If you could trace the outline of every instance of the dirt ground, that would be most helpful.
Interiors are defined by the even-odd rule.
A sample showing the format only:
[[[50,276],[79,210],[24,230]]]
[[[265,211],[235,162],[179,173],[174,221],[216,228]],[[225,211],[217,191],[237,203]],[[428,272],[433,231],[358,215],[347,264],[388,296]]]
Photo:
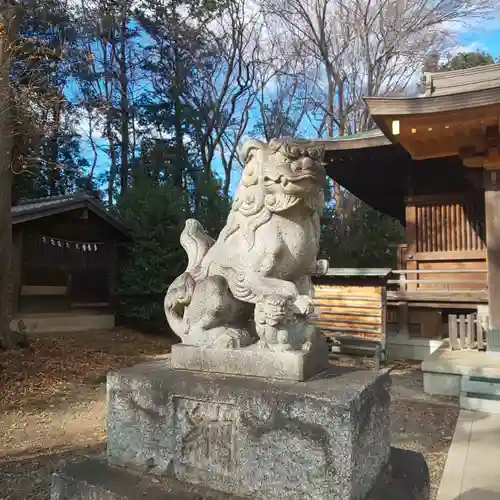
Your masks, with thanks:
[[[168,338],[143,335],[124,328],[111,331],[43,336],[34,338],[29,349],[0,353],[0,500],[49,500],[50,475],[60,463],[88,453],[105,451],[105,375],[110,370],[142,361],[169,351],[171,342]],[[431,500],[437,491],[458,414],[457,401],[450,398],[433,398],[423,394],[418,364],[395,364],[391,368],[393,380],[392,424],[393,446],[423,453],[430,469],[432,485]]]

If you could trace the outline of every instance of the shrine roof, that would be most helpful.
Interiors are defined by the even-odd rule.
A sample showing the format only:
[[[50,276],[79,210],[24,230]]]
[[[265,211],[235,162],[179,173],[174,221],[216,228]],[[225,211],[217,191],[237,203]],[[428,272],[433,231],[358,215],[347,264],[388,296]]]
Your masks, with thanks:
[[[427,178],[434,169],[446,164],[456,163],[456,168],[452,171],[458,176],[464,175],[456,157],[439,158],[416,161],[400,143],[398,136],[394,136],[389,126],[392,120],[413,115],[429,115],[440,113],[454,112],[455,119],[460,120],[461,110],[486,109],[493,105],[497,109],[500,104],[500,63],[461,70],[424,74],[420,91],[417,95],[401,97],[368,97],[364,99],[371,115],[378,128],[359,134],[326,139],[315,139],[314,143],[325,147],[325,167],[329,175],[342,186],[375,209],[399,219],[404,223],[404,201],[408,176],[412,170],[415,175]]]
[[[384,117],[395,118],[414,115],[426,115],[440,113],[447,113],[486,107],[500,104],[500,63],[460,70],[429,73],[424,73],[422,80],[421,93],[413,97],[365,97],[364,100],[373,119],[387,137],[393,142],[397,142],[397,138],[393,137]]]
[[[352,135],[347,135],[333,138],[323,139],[318,139],[314,140],[314,144],[324,147],[326,151],[344,151],[358,149],[364,149],[374,147],[390,145],[391,142],[378,127],[375,129]]]
[[[404,224],[404,187],[411,159],[406,151],[398,144],[392,144],[379,128],[370,131],[350,136],[314,140],[314,143],[325,148],[325,168],[328,175],[343,187],[375,209],[401,220]]]
[[[108,223],[121,233],[130,237],[130,232],[121,221],[107,210],[105,206],[96,198],[86,194],[80,193],[76,193],[71,195],[54,196],[31,199],[22,199],[15,205],[11,207],[12,221],[13,225],[19,224],[33,220],[43,218],[81,208],[86,208]]]

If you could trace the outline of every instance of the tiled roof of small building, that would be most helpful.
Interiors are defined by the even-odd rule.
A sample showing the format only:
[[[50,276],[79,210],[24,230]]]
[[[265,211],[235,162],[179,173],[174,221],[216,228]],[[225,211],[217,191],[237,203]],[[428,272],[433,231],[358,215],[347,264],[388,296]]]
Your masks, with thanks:
[[[33,199],[22,199],[17,205],[13,206],[11,210],[13,215],[17,214],[34,212],[51,207],[60,206],[67,204],[73,204],[77,200],[86,200],[91,198],[87,196],[71,195],[65,195],[63,196],[45,197]]]
[[[46,217],[82,207],[88,208],[112,225],[121,232],[128,235],[129,231],[114,215],[110,213],[102,203],[96,198],[84,193],[76,193],[69,195],[54,196],[31,199],[22,199],[15,205],[11,207],[12,223],[17,224],[31,220]]]

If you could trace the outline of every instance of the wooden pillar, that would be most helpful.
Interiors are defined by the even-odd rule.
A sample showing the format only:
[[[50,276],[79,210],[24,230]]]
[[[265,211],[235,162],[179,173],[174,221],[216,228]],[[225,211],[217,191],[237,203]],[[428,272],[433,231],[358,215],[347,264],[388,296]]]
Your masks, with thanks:
[[[492,328],[500,328],[500,164],[498,169],[484,169],[484,176],[485,206],[485,218],[488,272],[488,296],[489,304],[490,324]]]
[[[409,205],[407,201],[406,210],[406,224],[407,246],[407,251],[406,256],[407,260],[406,265],[407,270],[417,270],[417,261],[415,260],[415,254],[417,251],[417,209],[415,205]],[[417,284],[412,282],[418,278],[417,273],[407,273],[406,277],[410,281],[407,285],[407,291],[413,291],[417,289]]]
[[[398,334],[405,338],[410,338],[409,327],[409,319],[408,302],[400,302],[398,309],[398,323],[399,329]]]

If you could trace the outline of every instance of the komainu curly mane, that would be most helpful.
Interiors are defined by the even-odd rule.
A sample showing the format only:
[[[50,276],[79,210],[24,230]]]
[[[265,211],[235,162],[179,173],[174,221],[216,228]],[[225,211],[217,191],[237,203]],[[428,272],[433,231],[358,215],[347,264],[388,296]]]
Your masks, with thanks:
[[[271,171],[274,165],[293,159],[289,152],[287,140],[280,140],[272,139],[268,145],[258,140],[250,140],[246,142],[240,151],[240,157],[244,165],[243,171],[226,225],[223,231],[225,239],[237,231],[241,231],[245,240],[248,244],[248,251],[254,246],[255,230],[269,221],[273,213],[280,213],[288,210],[302,201],[320,216],[323,210],[324,200],[324,190],[320,189],[313,195],[302,199],[297,196],[285,193],[266,193],[265,187],[266,173]],[[278,153],[282,153],[283,158],[277,157]],[[239,217],[235,215],[240,214],[244,217]]]

